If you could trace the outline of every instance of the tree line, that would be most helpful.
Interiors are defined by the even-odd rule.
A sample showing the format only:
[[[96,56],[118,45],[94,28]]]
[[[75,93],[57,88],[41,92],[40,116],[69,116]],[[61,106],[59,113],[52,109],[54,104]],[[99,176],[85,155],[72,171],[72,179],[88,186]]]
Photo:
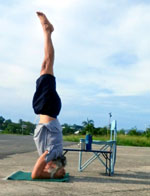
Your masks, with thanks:
[[[28,135],[33,134],[35,128],[35,124],[32,123],[28,121],[24,121],[21,119],[17,122],[19,123],[12,122],[11,119],[7,119],[7,121],[4,117],[0,116],[0,129],[1,133],[14,134],[19,134]]]
[[[110,125],[102,127],[97,127],[97,129],[94,125],[94,121],[92,120],[87,119],[87,120],[82,122],[82,126],[72,125],[64,124],[63,127],[63,134],[66,135],[73,134],[77,132],[78,130],[78,134],[84,135],[88,133],[92,135],[98,135],[105,136],[110,134]],[[143,136],[150,137],[150,127],[146,128],[146,130],[142,132],[140,131],[135,127],[134,127],[127,131],[124,129],[117,130],[117,134],[123,135],[138,136]]]
[[[65,135],[74,134],[79,134],[83,135],[87,134],[96,135],[107,135],[108,131],[108,130],[107,126],[103,127],[101,127],[95,128],[94,123],[94,121],[92,120],[87,119],[87,120],[82,122],[82,126],[77,125],[73,124],[75,125],[69,125],[66,123],[62,125],[63,130],[63,134]]]
[[[104,136],[105,135],[109,135],[110,131],[110,126],[99,127],[95,127],[94,125],[94,121],[92,120],[87,119],[87,120],[82,122],[82,125],[78,125],[74,124],[75,125],[70,125],[66,123],[62,125],[63,133],[63,135],[75,134],[79,134],[84,135],[90,133],[88,134],[95,135],[95,136],[98,135]],[[6,120],[4,117],[0,116],[0,133],[17,134],[29,135],[34,133],[34,130],[36,125],[28,121],[23,121],[21,118],[18,122],[18,123],[13,122],[9,119]],[[117,131],[117,134],[127,135],[134,136],[143,136],[150,137],[150,127],[148,128],[143,132],[138,131],[136,127],[134,127],[127,131],[123,129]]]

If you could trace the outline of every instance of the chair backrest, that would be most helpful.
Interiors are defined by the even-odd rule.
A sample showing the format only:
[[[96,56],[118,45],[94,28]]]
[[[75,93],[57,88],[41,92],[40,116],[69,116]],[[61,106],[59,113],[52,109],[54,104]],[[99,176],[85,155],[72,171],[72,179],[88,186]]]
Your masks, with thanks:
[[[112,140],[116,141],[117,133],[117,122],[118,121],[114,120],[111,122],[110,133],[111,131],[110,136],[110,140]]]

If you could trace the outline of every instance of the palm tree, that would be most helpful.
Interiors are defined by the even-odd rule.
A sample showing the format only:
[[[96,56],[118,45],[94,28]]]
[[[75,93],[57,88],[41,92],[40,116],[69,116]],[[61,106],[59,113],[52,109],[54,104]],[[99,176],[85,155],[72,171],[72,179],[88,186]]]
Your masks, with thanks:
[[[94,127],[94,121],[93,120],[89,120],[87,117],[87,121],[83,121],[82,124],[84,127],[88,126],[89,125],[93,125]]]
[[[94,129],[94,121],[93,120],[89,120],[87,117],[87,121],[83,121],[82,123],[84,128],[84,131],[86,134],[90,133],[88,134],[92,134]]]

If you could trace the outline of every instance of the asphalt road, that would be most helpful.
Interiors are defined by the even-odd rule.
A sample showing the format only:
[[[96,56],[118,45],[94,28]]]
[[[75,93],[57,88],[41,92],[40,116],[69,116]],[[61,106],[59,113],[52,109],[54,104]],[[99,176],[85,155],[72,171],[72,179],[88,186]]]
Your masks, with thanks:
[[[33,140],[33,136],[26,135],[28,136],[20,135],[8,135],[0,134],[0,159],[6,158],[9,155],[24,153],[36,151],[36,147],[34,142]],[[73,142],[64,142],[64,146],[68,146],[74,144]]]

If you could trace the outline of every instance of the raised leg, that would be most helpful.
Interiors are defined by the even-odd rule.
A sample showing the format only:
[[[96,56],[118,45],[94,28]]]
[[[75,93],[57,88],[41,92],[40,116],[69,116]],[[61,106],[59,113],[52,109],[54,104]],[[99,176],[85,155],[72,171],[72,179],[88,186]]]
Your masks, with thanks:
[[[43,29],[44,35],[44,59],[41,70],[40,75],[47,74],[55,75],[54,74],[53,70],[54,58],[54,48],[52,42],[51,35],[54,30],[53,25],[52,25],[44,14],[40,12],[37,12],[37,14],[39,18]]]
[[[55,75],[54,74],[53,68],[54,62],[54,49],[51,37],[51,35],[54,30],[53,26],[49,21],[45,15],[41,12],[37,12],[37,14],[39,18],[43,29],[44,35],[44,58],[41,69],[40,75],[47,74]],[[54,119],[54,118],[51,117],[47,115],[40,115],[40,123],[47,123]]]

